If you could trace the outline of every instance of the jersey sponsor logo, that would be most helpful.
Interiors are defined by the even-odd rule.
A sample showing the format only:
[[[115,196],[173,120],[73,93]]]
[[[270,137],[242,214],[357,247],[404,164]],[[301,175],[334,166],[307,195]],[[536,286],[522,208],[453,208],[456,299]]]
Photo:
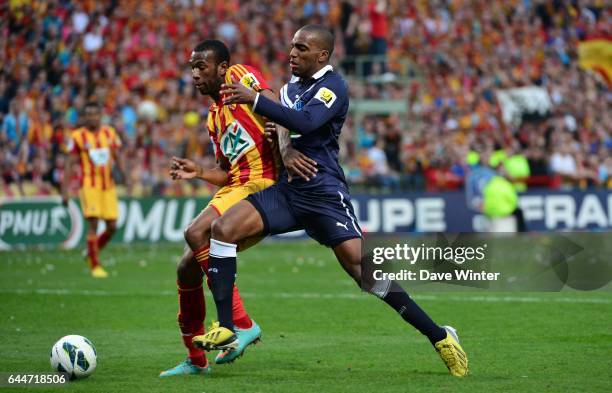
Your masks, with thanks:
[[[241,79],[240,78],[240,83],[249,89],[257,91],[260,90],[260,83],[256,77],[253,73],[248,73],[244,75],[243,75]]]
[[[252,147],[256,145],[252,137],[240,123],[239,121],[235,120],[228,125],[220,141],[220,146],[223,154],[233,165]]]
[[[110,160],[110,148],[95,148],[93,149],[89,149],[88,152],[90,158],[94,164],[96,166],[100,167],[104,166],[108,164]]]
[[[330,108],[333,104],[337,98],[334,92],[329,89],[325,87],[323,87],[319,89],[315,95],[315,98],[319,100],[324,103],[327,108]]]

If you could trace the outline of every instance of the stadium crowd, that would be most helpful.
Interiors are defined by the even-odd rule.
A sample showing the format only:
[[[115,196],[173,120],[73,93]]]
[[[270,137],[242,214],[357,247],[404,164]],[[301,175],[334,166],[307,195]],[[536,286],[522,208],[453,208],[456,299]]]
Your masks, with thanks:
[[[128,169],[122,190],[127,195],[179,195],[210,192],[207,186],[172,182],[167,174],[169,158],[174,155],[193,158],[206,165],[212,165],[211,145],[204,128],[207,104],[192,87],[191,72],[186,63],[193,46],[205,37],[221,37],[232,49],[232,63],[246,63],[260,68],[276,90],[288,76],[287,57],[291,35],[304,23],[320,23],[335,27],[337,37],[335,59],[349,79],[352,99],[404,100],[407,110],[397,114],[350,116],[343,131],[342,156],[350,182],[367,190],[443,190],[461,188],[470,158],[503,167],[504,158],[519,154],[528,160],[531,177],[529,185],[553,187],[612,187],[612,116],[610,87],[600,75],[578,68],[578,42],[591,37],[611,38],[612,12],[602,1],[470,0],[406,1],[396,0],[350,1],[281,0],[71,1],[12,0],[0,3],[0,165],[2,194],[11,196],[56,193],[65,160],[63,145],[67,132],[78,126],[83,105],[93,96],[104,106],[104,121],[118,129],[124,144],[121,155]],[[546,115],[526,116],[518,123],[505,123],[496,93],[500,90],[534,85],[546,90],[552,105]],[[360,55],[377,55],[360,70],[351,60]],[[502,157],[494,162],[486,158]]]

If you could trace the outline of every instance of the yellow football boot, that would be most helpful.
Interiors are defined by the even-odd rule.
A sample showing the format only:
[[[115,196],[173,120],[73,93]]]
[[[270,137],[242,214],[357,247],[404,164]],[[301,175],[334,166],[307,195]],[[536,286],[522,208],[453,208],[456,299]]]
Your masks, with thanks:
[[[456,330],[449,326],[442,326],[447,332],[446,338],[435,343],[435,348],[438,353],[452,375],[458,377],[465,377],[468,373],[468,359],[466,354],[459,342]]]
[[[99,265],[97,266],[91,270],[91,273],[92,277],[97,278],[107,278],[109,274],[106,272],[102,266]]]
[[[207,351],[216,350],[235,350],[239,345],[238,337],[233,331],[227,328],[220,326],[218,322],[214,322],[207,333],[198,336],[194,336],[192,340],[193,344],[197,347]]]

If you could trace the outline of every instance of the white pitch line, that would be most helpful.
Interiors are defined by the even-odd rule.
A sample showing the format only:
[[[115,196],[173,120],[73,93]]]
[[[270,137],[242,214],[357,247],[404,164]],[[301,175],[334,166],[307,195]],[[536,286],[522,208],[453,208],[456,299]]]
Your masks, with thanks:
[[[612,304],[612,299],[602,298],[585,298],[557,297],[549,296],[545,297],[527,296],[472,295],[460,296],[455,294],[439,295],[418,294],[412,296],[415,300],[437,301],[475,302],[492,303],[547,303],[551,302],[558,303],[599,304]],[[0,290],[0,294],[15,295],[29,295],[33,294],[40,295],[81,296],[114,297],[129,296],[176,296],[176,291],[165,290],[154,292],[134,292],[120,291],[86,290],[52,289],[41,288],[29,290],[24,289]],[[268,298],[291,299],[367,299],[370,295],[363,293],[336,293],[332,294],[301,292],[279,292],[264,294],[245,292],[240,295],[246,298]]]

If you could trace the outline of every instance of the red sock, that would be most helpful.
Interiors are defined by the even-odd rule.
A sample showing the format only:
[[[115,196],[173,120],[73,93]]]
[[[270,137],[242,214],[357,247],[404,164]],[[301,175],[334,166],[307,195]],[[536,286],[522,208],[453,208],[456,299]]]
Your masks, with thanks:
[[[98,251],[104,248],[107,244],[111,238],[111,237],[110,233],[106,230],[98,237],[97,242]]]
[[[207,360],[204,351],[194,346],[192,342],[193,336],[204,334],[205,305],[202,284],[190,287],[184,286],[177,282],[179,299],[179,307],[178,320],[183,342],[189,353],[189,357],[193,364],[202,367],[207,366]]]
[[[88,259],[91,269],[93,269],[99,265],[98,252],[98,244],[96,234],[87,236],[87,241]]]
[[[209,249],[209,246],[204,246],[194,252],[194,256],[197,261],[200,265],[202,269],[202,271],[206,274],[208,274]]]
[[[233,310],[233,322],[235,327],[242,329],[248,329],[252,327],[252,321],[245,309],[237,287],[238,286],[234,285],[233,290],[233,302],[232,306]]]

